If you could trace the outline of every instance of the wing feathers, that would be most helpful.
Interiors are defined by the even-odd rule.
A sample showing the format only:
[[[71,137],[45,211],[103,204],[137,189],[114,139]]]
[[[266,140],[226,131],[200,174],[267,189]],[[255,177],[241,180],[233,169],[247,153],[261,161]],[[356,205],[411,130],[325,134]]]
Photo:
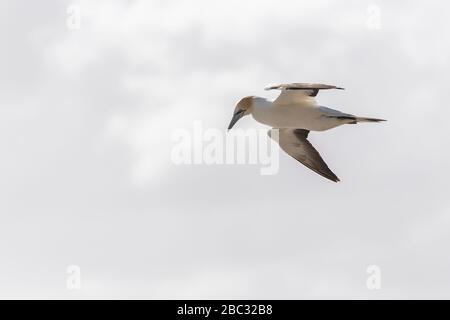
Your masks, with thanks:
[[[277,141],[282,149],[288,154],[310,169],[324,177],[332,181],[337,182],[341,180],[331,171],[318,152],[307,139],[309,132],[308,130],[300,129],[289,129],[284,128],[280,129],[271,129],[268,133],[273,140],[272,130],[279,130],[279,141]]]
[[[314,96],[315,98],[320,90],[334,89],[338,89],[343,90],[343,88],[332,85],[320,84],[298,83],[294,83],[290,84],[282,84],[272,85],[265,88],[265,90],[272,90],[276,89],[281,90],[279,97],[273,102],[278,105],[283,105],[295,103],[299,104],[301,103],[307,105],[314,105],[315,103]]]
[[[265,90],[271,90],[275,89],[282,90],[315,90],[313,89],[320,90],[335,89],[344,90],[344,88],[335,86],[333,85],[322,84],[304,83],[293,83],[289,84],[282,84],[270,85],[265,88]]]

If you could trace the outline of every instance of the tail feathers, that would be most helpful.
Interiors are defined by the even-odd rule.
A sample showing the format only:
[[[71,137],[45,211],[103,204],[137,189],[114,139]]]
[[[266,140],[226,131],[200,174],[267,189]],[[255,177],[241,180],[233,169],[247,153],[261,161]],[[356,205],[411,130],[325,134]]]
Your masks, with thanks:
[[[365,117],[355,117],[356,122],[379,122],[388,121],[384,119],[371,118]]]

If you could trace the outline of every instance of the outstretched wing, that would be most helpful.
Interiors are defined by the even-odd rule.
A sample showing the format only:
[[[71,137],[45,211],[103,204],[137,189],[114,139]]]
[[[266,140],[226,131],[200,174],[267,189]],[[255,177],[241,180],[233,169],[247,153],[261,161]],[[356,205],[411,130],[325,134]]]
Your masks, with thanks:
[[[331,171],[318,152],[307,139],[309,132],[308,130],[300,129],[291,129],[283,128],[281,129],[271,129],[268,133],[269,137],[276,141],[276,134],[274,134],[274,130],[278,130],[278,142],[281,148],[288,154],[310,169],[324,177],[332,181],[337,182],[341,180]]]
[[[282,91],[278,98],[273,102],[279,105],[295,103],[301,103],[306,101],[311,100],[318,94],[319,90],[323,90],[334,89],[344,90],[344,88],[339,87],[332,85],[320,84],[298,83],[294,83],[290,84],[282,84],[272,85],[265,88],[265,90],[272,90],[276,89]]]

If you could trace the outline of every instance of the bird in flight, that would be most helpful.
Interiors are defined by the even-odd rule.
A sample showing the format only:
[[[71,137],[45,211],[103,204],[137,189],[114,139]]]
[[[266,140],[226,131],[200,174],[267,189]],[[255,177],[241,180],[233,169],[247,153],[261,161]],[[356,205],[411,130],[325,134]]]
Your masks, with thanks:
[[[331,171],[319,153],[307,139],[310,131],[325,131],[346,124],[355,124],[361,122],[380,122],[385,120],[376,118],[360,117],[322,106],[318,105],[315,98],[320,90],[336,89],[343,90],[343,88],[331,85],[302,83],[272,85],[265,88],[267,90],[281,90],[281,94],[274,101],[255,96],[248,96],[241,99],[236,106],[228,130],[232,128],[241,117],[251,114],[256,121],[272,127],[267,135],[278,142],[282,150],[313,171],[330,180],[336,182],[341,180]],[[278,139],[274,139],[274,129],[278,129]]]

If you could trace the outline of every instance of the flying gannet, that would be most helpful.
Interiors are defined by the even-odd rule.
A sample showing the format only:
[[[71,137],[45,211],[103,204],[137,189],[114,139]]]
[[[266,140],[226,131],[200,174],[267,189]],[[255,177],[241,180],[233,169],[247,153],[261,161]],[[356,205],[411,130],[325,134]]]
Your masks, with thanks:
[[[310,131],[325,131],[344,124],[355,124],[361,122],[378,122],[386,120],[380,119],[354,116],[337,110],[318,105],[315,98],[320,90],[333,89],[343,90],[343,88],[331,85],[319,84],[294,83],[288,84],[271,85],[264,89],[269,90],[278,89],[282,92],[274,101],[255,96],[248,96],[241,99],[236,106],[228,130],[232,128],[239,119],[246,115],[251,114],[256,121],[272,127],[268,134],[273,140],[273,129],[279,129],[278,142],[282,150],[312,170],[326,178],[335,182],[340,181],[338,177],[331,171],[318,152],[307,139]]]

